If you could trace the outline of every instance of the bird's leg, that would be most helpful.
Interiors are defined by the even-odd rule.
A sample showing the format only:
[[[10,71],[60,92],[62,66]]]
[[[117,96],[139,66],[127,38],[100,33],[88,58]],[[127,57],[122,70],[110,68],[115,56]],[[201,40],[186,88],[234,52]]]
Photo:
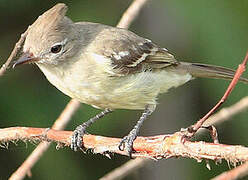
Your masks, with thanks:
[[[77,149],[82,149],[82,142],[83,144],[82,139],[83,136],[86,132],[86,128],[88,127],[99,119],[103,117],[105,115],[113,111],[110,109],[105,109],[105,110],[98,114],[94,117],[90,119],[82,124],[76,127],[76,129],[75,129],[71,138],[71,149],[75,151],[79,150]]]
[[[129,134],[122,139],[119,145],[119,149],[122,151],[126,150],[128,153],[130,158],[132,158],[133,144],[134,140],[136,139],[139,132],[140,128],[142,125],[145,119],[147,119],[148,116],[152,114],[152,113],[155,109],[155,107],[154,105],[150,106],[148,105],[144,111],[134,127],[129,133]]]

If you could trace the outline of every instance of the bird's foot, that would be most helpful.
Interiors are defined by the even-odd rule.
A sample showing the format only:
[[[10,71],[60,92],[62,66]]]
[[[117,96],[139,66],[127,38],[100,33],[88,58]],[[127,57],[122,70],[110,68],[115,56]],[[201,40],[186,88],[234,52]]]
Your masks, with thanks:
[[[124,151],[124,150],[127,151],[128,154],[131,159],[132,159],[133,145],[133,143],[137,136],[137,133],[135,131],[131,131],[129,134],[122,139],[118,147],[119,147],[119,150]]]
[[[73,133],[72,137],[71,138],[71,149],[74,151],[76,151],[80,149],[81,150],[83,150],[82,145],[83,147],[83,140],[82,138],[83,136],[86,132],[87,125],[83,124],[82,124],[78,126],[77,126]]]

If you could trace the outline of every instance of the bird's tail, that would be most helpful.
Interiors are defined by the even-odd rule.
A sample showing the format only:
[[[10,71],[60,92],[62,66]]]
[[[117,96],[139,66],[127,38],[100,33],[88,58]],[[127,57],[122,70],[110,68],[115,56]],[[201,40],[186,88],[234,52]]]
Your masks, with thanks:
[[[233,79],[233,77],[235,73],[235,71],[231,69],[219,66],[203,64],[198,63],[194,63],[180,62],[180,63],[178,66],[178,67],[183,69],[190,73],[193,77],[202,77],[209,78],[224,79],[229,80]],[[240,80],[242,82],[248,84],[248,79],[243,77],[241,77]]]

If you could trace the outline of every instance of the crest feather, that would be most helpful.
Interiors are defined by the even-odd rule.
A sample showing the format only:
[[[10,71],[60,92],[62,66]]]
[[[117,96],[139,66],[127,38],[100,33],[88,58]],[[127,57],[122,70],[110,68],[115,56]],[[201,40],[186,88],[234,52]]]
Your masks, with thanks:
[[[25,42],[24,47],[24,51],[28,51],[31,50],[33,54],[37,55],[43,51],[50,48],[54,43],[63,41],[66,37],[70,37],[75,38],[73,37],[77,34],[74,32],[74,23],[67,17],[65,15],[68,9],[66,5],[62,3],[58,3],[50,9],[48,10],[40,16],[38,18],[33,24],[29,27],[27,36]],[[72,34],[74,35],[69,35]]]
[[[62,3],[59,3],[44,13],[40,16],[39,17],[31,26],[32,29],[41,29],[45,30],[46,29],[50,29],[54,26],[58,25],[65,16],[66,13],[68,8],[67,7],[66,5]]]

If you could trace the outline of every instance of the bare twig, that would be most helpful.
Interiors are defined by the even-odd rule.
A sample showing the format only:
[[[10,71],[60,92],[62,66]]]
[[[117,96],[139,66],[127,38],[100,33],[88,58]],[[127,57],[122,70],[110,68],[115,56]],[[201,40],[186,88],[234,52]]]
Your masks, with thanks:
[[[248,50],[246,54],[246,55],[242,63],[243,64],[240,64],[232,80],[223,96],[220,100],[205,116],[199,120],[193,125],[189,128],[188,129],[190,132],[188,136],[191,137],[195,134],[207,119],[223,104],[228,97],[232,91],[233,89],[236,85],[239,79],[245,70],[248,59]]]
[[[237,103],[230,107],[223,109],[219,112],[207,120],[207,121],[203,124],[207,126],[213,124],[218,124],[223,122],[230,118],[232,116],[248,108],[248,97],[245,97],[242,99]],[[233,180],[238,179],[244,177],[248,175],[248,162],[245,163],[233,169],[223,173],[213,178],[212,180]]]
[[[138,169],[142,167],[149,162],[151,161],[147,159],[137,158],[133,160],[131,160],[127,162],[121,166],[115,169],[109,173],[103,176],[100,180],[113,180],[122,179],[133,172],[134,172]]]
[[[138,15],[141,9],[147,1],[148,0],[134,0],[132,4],[129,7],[124,13],[121,19],[117,25],[117,27],[124,28],[128,28],[132,22]]]
[[[240,101],[233,105],[229,107],[221,109],[221,110],[212,116],[206,121],[205,121],[203,125],[206,126],[214,125],[222,123],[225,121],[229,120],[231,117],[243,111],[248,109],[248,96],[243,98]]]
[[[208,126],[212,124],[218,124],[223,122],[229,119],[234,115],[248,108],[248,97],[244,97],[244,98],[239,101],[239,102],[235,104],[230,107],[222,109],[221,111],[217,113],[206,121],[204,124],[204,125]],[[223,173],[213,178],[212,180],[233,180],[238,179],[244,177],[248,175],[248,162],[245,163],[233,169]]]
[[[29,156],[22,164],[11,176],[9,179],[10,180],[19,180],[23,179],[26,175],[26,174],[30,176],[31,174],[31,169],[34,165],[41,157],[45,151],[49,148],[50,144],[51,143],[47,142],[43,141],[45,142],[41,142]],[[56,130],[60,130],[64,129],[64,128],[70,120],[72,116],[76,111],[79,108],[80,104],[78,101],[72,99],[67,105],[56,121],[52,127],[52,129]]]
[[[233,169],[223,173],[219,175],[212,179],[213,180],[234,180],[242,178],[248,175],[248,162],[245,163]]]
[[[9,66],[11,62],[17,55],[19,53],[23,46],[23,44],[27,35],[28,31],[28,28],[21,36],[18,42],[16,43],[14,48],[6,62],[4,63],[0,69],[0,76],[2,76],[5,72]]]
[[[200,141],[201,142],[193,142],[186,138],[185,139],[184,133],[177,132],[171,135],[162,135],[147,137],[139,137],[134,141],[134,145],[133,147],[134,151],[132,155],[134,157],[141,157],[151,159],[156,159],[176,157],[186,157],[195,159],[199,161],[203,159],[215,160],[216,161],[223,159],[234,165],[239,162],[243,162],[248,160],[248,148],[238,145],[230,145],[209,143]],[[46,141],[53,141],[59,143],[61,148],[62,145],[66,146],[70,146],[71,140],[72,131],[60,131],[51,129],[49,130],[45,128],[17,127],[8,128],[0,129],[0,142],[4,143],[5,142],[21,140],[27,140],[35,142],[39,140]],[[119,138],[106,137],[86,134],[88,135],[83,135],[84,147],[88,149],[91,149],[93,153],[99,153],[108,156],[113,153],[129,156],[127,152],[119,150],[118,146],[121,139]]]

